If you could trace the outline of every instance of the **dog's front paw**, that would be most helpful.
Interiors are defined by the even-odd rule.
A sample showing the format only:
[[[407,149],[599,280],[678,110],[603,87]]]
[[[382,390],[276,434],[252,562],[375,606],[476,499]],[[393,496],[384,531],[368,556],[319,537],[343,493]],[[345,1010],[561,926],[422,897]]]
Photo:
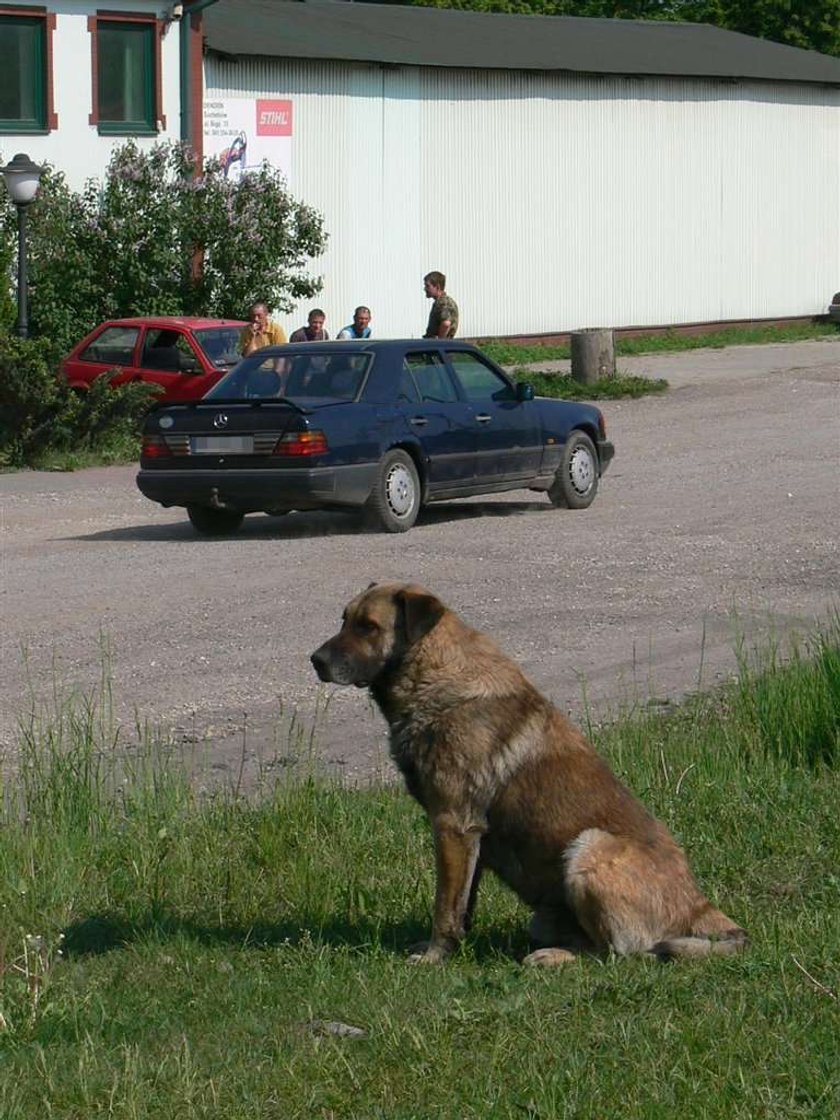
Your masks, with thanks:
[[[451,953],[446,946],[429,942],[422,942],[412,946],[409,951],[408,961],[412,964],[436,964],[443,963]]]

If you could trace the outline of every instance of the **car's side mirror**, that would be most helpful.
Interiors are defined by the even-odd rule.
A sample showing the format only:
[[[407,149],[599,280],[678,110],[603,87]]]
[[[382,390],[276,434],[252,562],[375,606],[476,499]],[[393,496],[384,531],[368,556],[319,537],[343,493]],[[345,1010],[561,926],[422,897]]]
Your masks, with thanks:
[[[180,359],[180,370],[182,373],[193,374],[201,372],[201,366],[197,359],[193,356],[182,355]]]
[[[534,389],[532,384],[527,382],[516,382],[516,398],[518,402],[534,400]]]

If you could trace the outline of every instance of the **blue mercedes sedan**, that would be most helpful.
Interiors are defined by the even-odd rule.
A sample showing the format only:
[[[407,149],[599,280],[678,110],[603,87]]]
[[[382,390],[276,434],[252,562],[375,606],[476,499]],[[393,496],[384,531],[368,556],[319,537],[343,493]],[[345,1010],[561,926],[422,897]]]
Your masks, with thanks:
[[[149,414],[144,429],[138,485],[144,495],[166,507],[183,506],[197,532],[217,535],[235,532],[248,512],[279,514],[312,509],[359,509],[373,526],[391,533],[410,529],[424,505],[436,501],[526,488],[544,492],[554,506],[585,510],[595,498],[601,476],[615,453],[599,409],[589,404],[535,397],[531,384],[514,381],[474,345],[450,340],[342,340],[268,347],[244,359],[198,401],[160,405]]]

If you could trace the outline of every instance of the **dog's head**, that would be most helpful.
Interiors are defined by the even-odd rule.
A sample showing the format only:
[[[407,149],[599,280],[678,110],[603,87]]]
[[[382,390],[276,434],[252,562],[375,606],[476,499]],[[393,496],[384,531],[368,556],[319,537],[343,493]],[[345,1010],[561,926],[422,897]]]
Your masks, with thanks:
[[[341,630],[311,655],[311,661],[321,680],[338,684],[365,687],[374,684],[383,673],[398,666],[408,650],[431,630],[445,613],[446,608],[434,595],[419,586],[408,584],[371,584],[368,589],[352,600],[344,609]]]

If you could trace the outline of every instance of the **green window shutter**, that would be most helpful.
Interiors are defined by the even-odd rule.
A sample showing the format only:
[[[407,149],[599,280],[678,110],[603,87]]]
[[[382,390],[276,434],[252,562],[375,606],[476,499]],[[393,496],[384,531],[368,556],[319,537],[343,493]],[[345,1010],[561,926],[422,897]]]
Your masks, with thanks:
[[[0,15],[0,57],[3,61],[0,71],[0,132],[38,132],[46,130],[46,27],[44,18],[35,17],[7,16]]]
[[[111,22],[100,20],[97,27],[98,125],[100,132],[121,133],[152,133],[156,131],[155,108],[154,29],[150,24],[133,24],[123,21]]]

